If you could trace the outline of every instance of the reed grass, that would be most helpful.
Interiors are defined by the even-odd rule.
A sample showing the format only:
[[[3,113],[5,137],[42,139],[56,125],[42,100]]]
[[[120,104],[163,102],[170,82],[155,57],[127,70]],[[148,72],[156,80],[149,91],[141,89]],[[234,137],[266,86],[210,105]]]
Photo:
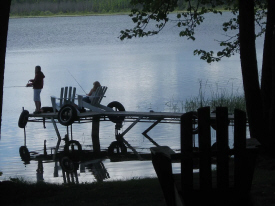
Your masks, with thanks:
[[[240,109],[246,111],[245,99],[244,94],[239,92],[239,89],[234,89],[234,85],[230,85],[226,87],[221,88],[217,83],[214,88],[206,82],[204,83],[201,79],[199,82],[200,86],[199,87],[199,92],[197,96],[193,96],[188,99],[184,101],[178,100],[178,101],[172,98],[170,101],[165,104],[169,109],[170,111],[175,112],[184,112],[195,111],[199,108],[209,106],[212,112],[217,107],[228,107],[229,113],[233,113],[235,109]]]

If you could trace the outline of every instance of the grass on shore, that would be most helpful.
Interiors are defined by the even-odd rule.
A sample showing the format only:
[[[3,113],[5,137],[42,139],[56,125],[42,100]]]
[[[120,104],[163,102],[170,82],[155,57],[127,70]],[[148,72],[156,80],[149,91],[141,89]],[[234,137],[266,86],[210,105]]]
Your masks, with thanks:
[[[112,205],[135,206],[141,205],[144,206],[166,206],[165,201],[157,178],[147,178],[143,179],[133,179],[125,181],[118,181],[84,184],[67,184],[60,185],[45,183],[29,183],[23,180],[11,179],[13,181],[8,181],[0,182],[0,193],[1,205],[18,205],[39,206],[44,205],[57,206],[78,205],[84,205],[103,206]],[[275,158],[264,154],[265,153],[260,153],[257,160],[251,192],[251,196],[255,206],[275,206]]]
[[[60,185],[45,183],[30,183],[22,181],[9,181],[0,183],[0,192],[1,205],[36,205],[34,206],[49,205],[53,206],[56,205],[60,206],[77,205],[84,205],[103,206],[111,205],[136,206],[140,205],[147,206],[164,206],[165,202],[158,180],[155,178],[148,178],[144,179],[134,179],[126,181],[118,181],[98,183]]]

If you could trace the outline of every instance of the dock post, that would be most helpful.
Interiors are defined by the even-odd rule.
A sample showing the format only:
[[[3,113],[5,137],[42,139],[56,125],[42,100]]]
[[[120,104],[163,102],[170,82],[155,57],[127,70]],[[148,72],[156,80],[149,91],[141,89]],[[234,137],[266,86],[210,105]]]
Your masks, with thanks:
[[[92,136],[93,147],[93,151],[96,153],[100,152],[100,148],[99,133],[100,121],[100,117],[95,117],[93,118],[92,127],[92,132],[91,136]]]

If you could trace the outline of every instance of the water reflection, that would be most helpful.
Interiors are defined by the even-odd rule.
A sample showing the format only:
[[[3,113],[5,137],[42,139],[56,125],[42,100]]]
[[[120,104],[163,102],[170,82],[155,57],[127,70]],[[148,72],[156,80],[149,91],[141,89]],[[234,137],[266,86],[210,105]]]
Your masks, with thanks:
[[[90,172],[94,175],[95,179],[99,182],[101,182],[106,179],[109,179],[110,177],[110,176],[102,161],[98,159],[97,160],[87,161],[80,164],[80,172],[85,172],[85,168],[87,168],[89,172]]]
[[[62,177],[63,179],[63,183],[74,183],[78,184],[79,182],[79,177],[81,173],[84,174],[88,171],[91,175],[93,175],[95,180],[98,182],[102,182],[102,181],[110,178],[110,176],[102,161],[102,159],[97,159],[86,161],[82,161],[78,162],[76,161],[72,161],[69,157],[65,156],[60,159],[53,161],[54,163],[53,171],[54,169],[53,176],[55,178]],[[37,182],[44,182],[44,168],[43,164],[49,163],[47,161],[40,159],[41,160],[37,160],[36,178]]]
[[[164,105],[172,99],[180,103],[193,96],[197,96],[199,89],[199,84],[198,80],[202,79],[212,85],[218,82],[223,87],[228,88],[223,84],[234,77],[234,86],[240,87],[241,79],[240,61],[238,56],[209,65],[193,55],[192,51],[202,47],[216,51],[220,48],[210,39],[221,39],[218,35],[219,24],[225,21],[231,13],[224,13],[219,19],[215,16],[199,28],[195,42],[186,41],[178,36],[178,28],[168,24],[161,34],[153,37],[145,38],[139,38],[121,42],[117,37],[122,28],[129,28],[131,21],[126,15],[78,17],[40,18],[10,19],[7,48],[3,103],[2,126],[0,146],[0,170],[3,174],[0,180],[21,176],[25,179],[35,180],[38,161],[33,161],[32,157],[38,155],[31,152],[29,164],[23,164],[17,150],[23,144],[22,131],[17,125],[18,117],[24,106],[28,111],[33,111],[32,91],[23,87],[14,88],[13,86],[24,85],[33,72],[33,66],[40,64],[45,70],[46,77],[42,97],[43,106],[51,106],[50,96],[58,96],[60,87],[65,85],[77,87],[77,93],[82,93],[78,85],[67,71],[69,70],[85,89],[91,87],[92,81],[97,80],[101,81],[103,85],[108,86],[106,97],[103,101],[105,105],[114,100],[121,102],[127,111],[171,111]],[[154,176],[155,174],[150,161],[113,162],[109,159],[103,159],[103,163],[110,174],[110,179],[122,179],[135,177]],[[44,153],[43,140],[47,141],[47,153],[51,154],[56,144],[57,138],[52,124],[47,125],[47,130],[39,124],[29,122],[27,128],[27,148],[32,152]],[[147,134],[154,138],[159,145],[169,145],[172,149],[179,150],[179,125],[173,124],[160,124]],[[143,137],[140,133],[148,128],[148,124],[139,124],[128,133],[126,138],[133,147],[147,152],[152,143]],[[90,149],[92,144],[90,124],[82,124],[74,134],[74,139],[79,141],[85,149]],[[106,149],[114,139],[114,124],[104,121],[101,125],[100,134],[101,148]],[[55,162],[43,159],[44,171],[43,175],[46,182],[59,182],[53,176],[52,168],[54,168]],[[257,41],[259,64],[261,63],[263,39]],[[89,175],[81,173],[79,180],[87,181]],[[67,132],[60,128],[62,136]],[[131,123],[126,122],[124,127]],[[63,140],[60,147],[64,146]]]
[[[27,146],[21,146],[19,149],[19,153],[23,164],[26,165],[37,163],[36,174],[36,182],[49,182],[44,176],[45,170],[52,170],[53,178],[57,178],[58,180],[53,182],[64,183],[73,183],[77,184],[81,182],[78,177],[85,176],[87,177],[81,179],[87,182],[95,181],[100,182],[111,178],[109,173],[103,162],[108,158],[112,162],[116,162],[127,160],[135,160],[138,158],[136,156],[129,153],[127,154],[115,153],[111,156],[107,156],[107,151],[103,151],[99,153],[95,153],[90,150],[82,150],[82,145],[78,141],[74,140],[68,141],[68,136],[65,135],[63,139],[66,143],[64,147],[56,154],[53,153],[51,148],[47,149],[52,151],[51,152],[47,152],[46,141],[44,141],[44,149],[39,152],[31,151],[28,150]]]
[[[81,174],[86,175],[88,173],[93,176],[93,178],[89,177],[91,182],[92,179],[98,182],[102,182],[102,181],[110,178],[110,176],[102,161],[105,159],[93,159],[88,153],[83,153],[81,159],[74,157],[70,158],[67,153],[63,151],[58,154],[58,158],[53,161],[53,155],[37,154],[32,153],[34,152],[29,152],[30,159],[27,161],[23,157],[22,160],[23,164],[30,164],[30,161],[37,162],[36,177],[36,181],[39,182],[48,181],[44,179],[44,169],[50,166],[53,171],[53,178],[62,178],[63,183],[74,183],[79,184],[79,177]]]

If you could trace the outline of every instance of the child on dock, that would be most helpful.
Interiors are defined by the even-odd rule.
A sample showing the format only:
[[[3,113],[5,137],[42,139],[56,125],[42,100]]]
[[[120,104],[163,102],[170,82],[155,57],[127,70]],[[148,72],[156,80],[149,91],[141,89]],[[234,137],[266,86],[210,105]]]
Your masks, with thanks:
[[[34,95],[34,99],[36,110],[35,108],[34,114],[37,114],[42,112],[41,109],[41,103],[40,94],[42,90],[44,84],[44,80],[45,76],[41,70],[41,68],[40,66],[36,66],[35,69],[35,77],[34,79],[30,79],[26,86],[29,87],[33,87]]]

